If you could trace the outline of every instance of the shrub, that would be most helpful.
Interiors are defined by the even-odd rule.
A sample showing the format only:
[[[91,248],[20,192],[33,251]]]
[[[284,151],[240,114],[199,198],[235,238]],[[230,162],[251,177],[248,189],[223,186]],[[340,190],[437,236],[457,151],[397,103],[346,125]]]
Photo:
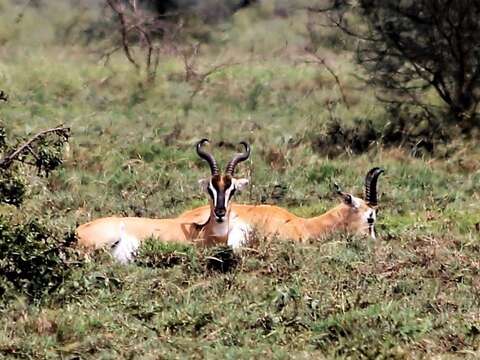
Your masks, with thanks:
[[[0,217],[0,252],[2,256],[0,263],[0,272],[2,276],[0,280],[0,301],[5,301],[16,293],[22,293],[32,300],[39,300],[44,295],[50,293],[63,283],[70,270],[68,246],[74,237],[69,236],[62,240],[58,240],[49,229],[36,220],[29,221],[23,224],[12,225],[8,218]]]
[[[42,296],[56,289],[63,281],[68,272],[67,254],[66,247],[74,237],[70,236],[60,241],[54,236],[52,231],[36,220],[27,220],[23,223],[12,224],[9,217],[0,217],[0,284],[0,301],[6,301],[17,292],[22,293],[32,300],[39,300]],[[25,141],[12,145],[7,142],[5,129],[0,123],[0,190],[0,204],[6,204],[20,207],[28,190],[27,172],[34,166],[39,176],[46,176],[62,164],[63,148],[69,137],[69,128],[61,126],[41,131]],[[6,102],[9,98],[0,90],[0,99]]]
[[[154,239],[147,239],[140,248],[136,263],[141,266],[156,268],[166,268],[178,265],[191,263],[194,259],[195,256],[193,247],[186,245],[174,243],[164,243]]]
[[[459,126],[465,133],[479,126],[478,110],[480,83],[480,23],[477,18],[480,8],[480,0],[429,0],[407,1],[385,0],[364,0],[352,2],[342,0],[331,2],[333,6],[322,9],[316,9],[317,12],[330,12],[329,17],[337,27],[347,34],[358,40],[357,60],[367,71],[367,83],[378,87],[384,91],[378,95],[389,103],[394,102],[400,104],[409,103],[426,110],[429,116],[438,117]],[[428,91],[436,95],[436,102],[440,103],[440,116],[434,114],[438,109],[437,103],[430,103],[425,95]]]
[[[375,128],[371,121],[362,119],[356,119],[353,126],[347,127],[337,120],[333,120],[327,124],[325,130],[321,133],[313,137],[312,141],[312,145],[315,150],[330,157],[340,155],[344,153],[355,154],[359,154],[367,151],[372,144],[379,140],[381,136],[381,132]]]

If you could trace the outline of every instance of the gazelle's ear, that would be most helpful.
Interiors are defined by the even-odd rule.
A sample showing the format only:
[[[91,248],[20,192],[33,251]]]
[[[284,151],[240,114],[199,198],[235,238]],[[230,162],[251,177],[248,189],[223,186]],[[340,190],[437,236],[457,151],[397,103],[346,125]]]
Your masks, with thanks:
[[[352,206],[353,204],[353,199],[352,195],[347,193],[342,193],[344,194],[341,194],[342,199],[345,204]]]
[[[239,179],[234,179],[235,187],[236,190],[241,191],[248,186],[249,182],[249,180],[245,178],[241,178]]]
[[[206,178],[208,179],[202,179],[198,180],[198,183],[202,191],[206,192],[208,191],[208,187],[210,182],[210,179]]]
[[[352,195],[348,193],[344,192],[340,190],[338,190],[337,189],[336,194],[341,197],[342,201],[347,205],[356,208],[360,207],[359,206],[358,200]]]
[[[340,194],[344,203],[349,206],[353,208],[359,208],[360,206],[359,199],[352,195],[348,193],[344,193]]]
[[[340,196],[345,204],[355,208],[357,208],[359,205],[354,196],[341,190],[340,186],[335,182],[333,184],[334,191],[336,195]]]

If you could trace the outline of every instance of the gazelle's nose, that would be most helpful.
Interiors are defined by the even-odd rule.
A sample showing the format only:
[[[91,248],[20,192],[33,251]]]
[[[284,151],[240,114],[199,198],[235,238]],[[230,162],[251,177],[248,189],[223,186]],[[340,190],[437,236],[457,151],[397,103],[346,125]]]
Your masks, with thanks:
[[[218,220],[223,220],[224,216],[225,218],[226,213],[226,209],[224,208],[218,208],[220,209],[215,209],[215,211],[214,212],[217,219]]]

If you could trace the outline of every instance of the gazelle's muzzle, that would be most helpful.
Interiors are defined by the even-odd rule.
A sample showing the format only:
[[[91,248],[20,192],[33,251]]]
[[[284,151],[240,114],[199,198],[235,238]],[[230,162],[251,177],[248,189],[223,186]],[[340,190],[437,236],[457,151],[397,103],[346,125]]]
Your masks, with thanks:
[[[224,208],[215,208],[214,211],[215,220],[220,223],[224,221],[226,214],[226,209]]]

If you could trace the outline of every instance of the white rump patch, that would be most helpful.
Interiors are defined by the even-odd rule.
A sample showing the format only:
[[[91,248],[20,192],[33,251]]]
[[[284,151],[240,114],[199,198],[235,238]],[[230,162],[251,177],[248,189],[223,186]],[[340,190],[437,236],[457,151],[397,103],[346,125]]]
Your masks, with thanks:
[[[116,260],[123,264],[126,264],[132,261],[136,255],[140,244],[139,240],[133,236],[127,234],[124,223],[120,224],[119,240],[112,252],[112,254]]]
[[[229,231],[227,244],[233,248],[233,249],[237,249],[243,246],[248,245],[249,238],[250,232],[251,234],[252,228],[248,224],[242,221],[236,216],[230,216],[234,217],[230,221],[230,231]]]

